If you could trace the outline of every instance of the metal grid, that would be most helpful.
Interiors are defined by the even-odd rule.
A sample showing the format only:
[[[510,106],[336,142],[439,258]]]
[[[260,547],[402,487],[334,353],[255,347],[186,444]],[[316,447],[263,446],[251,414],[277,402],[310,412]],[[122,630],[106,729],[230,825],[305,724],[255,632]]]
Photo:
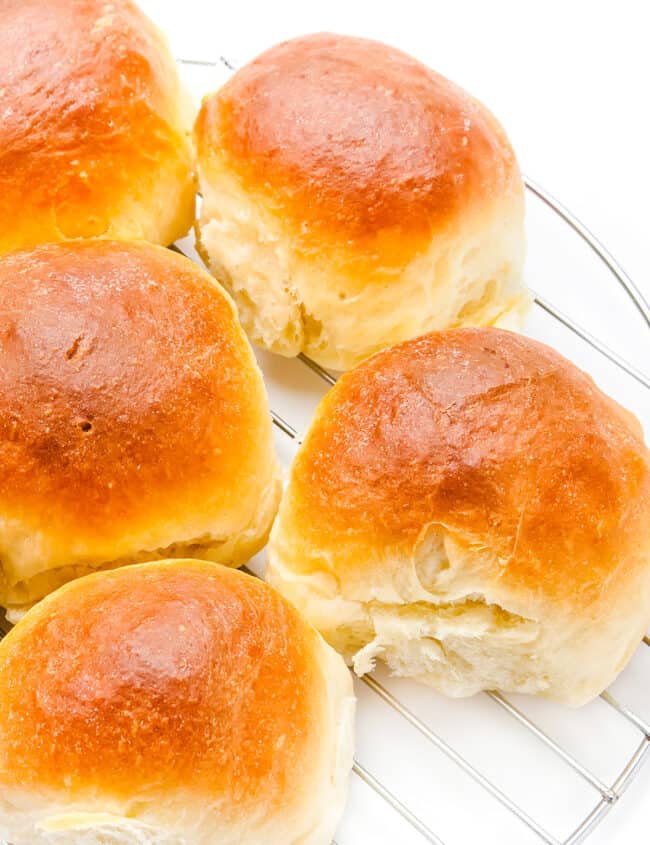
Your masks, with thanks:
[[[619,717],[634,726],[639,736],[638,745],[616,778],[608,784],[603,781],[504,696],[497,692],[483,693],[528,731],[566,766],[583,779],[595,792],[595,801],[591,809],[566,838],[558,839],[432,729],[371,674],[360,679],[371,691],[416,729],[424,740],[439,750],[547,845],[578,845],[586,840],[627,789],[650,754],[650,724],[606,691],[599,696]],[[525,178],[526,188],[551,209],[587,244],[604,264],[635,306],[646,325],[650,328],[650,306],[634,283],[603,245],[570,211],[531,179]],[[535,304],[646,389],[650,389],[650,376],[627,361],[542,296],[534,295]],[[427,841],[435,845],[448,845],[416,815],[367,768],[355,759],[353,772]],[[297,445],[301,441],[297,429],[288,421],[272,410],[273,424]],[[331,387],[336,381],[335,376],[301,353],[299,360]],[[179,63],[211,67],[223,64],[231,71],[236,68],[222,56],[219,62],[180,59]],[[0,614],[0,640],[11,629],[9,623]],[[650,647],[650,637],[644,636],[642,647]],[[182,252],[175,244],[172,249]],[[256,574],[244,567],[251,575]]]

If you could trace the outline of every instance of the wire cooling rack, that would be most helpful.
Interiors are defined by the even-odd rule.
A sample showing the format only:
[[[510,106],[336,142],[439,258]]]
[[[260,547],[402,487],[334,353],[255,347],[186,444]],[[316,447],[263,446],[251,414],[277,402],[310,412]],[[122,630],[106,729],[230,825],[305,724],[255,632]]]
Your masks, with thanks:
[[[573,712],[539,700],[490,692],[463,701],[450,701],[419,685],[387,677],[381,670],[356,681],[359,706],[357,725],[358,745],[348,809],[333,845],[427,842],[437,845],[465,845],[469,843],[575,845],[585,842],[639,774],[650,752],[650,638],[646,636],[627,670],[611,689],[582,709]],[[335,376],[304,355],[287,362],[261,352],[260,357],[273,407],[272,416],[279,438],[277,448],[288,465],[320,395],[336,382]],[[535,295],[535,312],[552,323],[533,333],[561,348],[568,346],[577,362],[593,373],[601,360],[610,370],[598,380],[618,389],[634,388],[637,411],[646,408],[650,377],[543,295]],[[527,190],[588,247],[629,301],[646,329],[650,328],[650,307],[638,288],[599,241],[568,209],[532,180],[526,179]],[[185,68],[234,70],[232,63],[221,57],[220,62],[180,60]],[[172,247],[200,262],[190,237]],[[251,562],[250,573],[262,574],[263,554]],[[11,627],[0,616],[0,639]],[[210,90],[204,78],[199,85],[202,91]],[[633,699],[635,706],[621,703]]]

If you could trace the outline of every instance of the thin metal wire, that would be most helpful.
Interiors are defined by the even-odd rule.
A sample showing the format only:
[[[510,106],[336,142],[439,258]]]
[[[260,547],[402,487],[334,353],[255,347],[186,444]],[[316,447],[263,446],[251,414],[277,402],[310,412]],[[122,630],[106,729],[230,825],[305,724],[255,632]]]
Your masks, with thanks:
[[[189,59],[182,57],[177,57],[176,62],[183,64],[207,67],[216,67],[224,64],[230,71],[235,72],[236,68],[226,58],[221,56],[218,60],[193,59]]]
[[[630,784],[646,759],[650,751],[650,740],[646,735],[615,782],[613,788],[620,797]]]
[[[402,704],[398,699],[373,677],[366,675],[361,680],[424,736],[431,743],[441,751],[455,763],[476,782],[480,785],[540,837],[544,841],[550,845],[561,845],[561,843],[532,818],[520,807],[454,749],[436,734],[409,709]]]
[[[331,386],[335,384],[337,380],[335,377],[316,362],[303,353],[301,353],[296,357],[305,364],[315,373]]]
[[[563,845],[579,845],[584,842],[615,804],[602,799],[592,810],[568,838],[564,841]],[[650,741],[645,737],[613,785],[612,789],[618,799],[631,782],[643,763],[650,750]]]
[[[207,67],[213,67],[217,66],[221,63],[226,64],[227,67],[230,67],[225,61],[219,62],[196,59],[178,58],[176,60],[177,62],[185,65]]]
[[[624,705],[617,701],[608,691],[604,691],[599,697],[616,710],[639,729],[650,740],[650,726],[641,718]]]
[[[384,787],[366,768],[356,761],[353,766],[354,773],[359,777],[379,795],[401,816],[428,841],[434,845],[445,845],[440,839],[391,792]]]
[[[298,434],[296,429],[275,411],[270,410],[270,414],[274,424],[285,434],[293,440],[298,440]]]
[[[608,787],[555,741],[509,701],[499,693],[493,691],[485,693],[489,697],[542,741],[578,774],[592,786],[600,792],[604,800],[610,803],[616,800],[617,796],[612,789]]]
[[[632,781],[650,753],[650,741],[647,736],[642,741],[612,786],[613,791],[619,799]],[[613,807],[613,803],[602,800],[583,821],[569,838],[562,845],[577,845],[584,841],[602,819]]]
[[[603,818],[611,809],[613,805],[612,803],[602,799],[583,820],[568,838],[564,840],[563,845],[578,845],[586,840]]]
[[[529,177],[524,177],[525,186],[569,225],[592,250],[607,267],[628,296],[643,318],[648,326],[650,326],[650,305],[643,295],[638,287],[602,243],[573,213],[550,193]]]
[[[645,387],[650,389],[650,376],[644,373],[603,343],[597,338],[566,315],[550,302],[539,295],[535,295],[534,300],[536,304],[587,343],[593,348]]]

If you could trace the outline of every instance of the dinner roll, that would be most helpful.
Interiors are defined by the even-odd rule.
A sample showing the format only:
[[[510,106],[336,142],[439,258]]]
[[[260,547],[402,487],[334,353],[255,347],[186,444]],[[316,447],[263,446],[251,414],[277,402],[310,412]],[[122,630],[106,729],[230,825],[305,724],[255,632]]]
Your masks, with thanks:
[[[256,578],[206,562],[183,560],[158,562],[92,575],[65,586],[33,609],[0,645],[0,837],[15,845],[231,845],[329,845],[341,814],[352,760],[353,693],[350,675],[342,660],[288,602]]]
[[[292,600],[361,674],[371,671],[379,658],[397,675],[413,677],[451,696],[467,696],[484,689],[541,694],[570,705],[580,705],[601,692],[625,666],[650,620],[650,457],[636,419],[597,388],[588,376],[545,345],[509,332],[484,327],[434,333],[381,352],[341,379],[323,400],[296,460],[270,543],[269,581]]]
[[[191,125],[193,116],[189,100],[181,89],[174,61],[161,34],[130,0],[4,0],[0,5],[0,100],[2,104],[0,128],[0,253],[41,243],[95,236],[124,239],[141,238],[166,245],[187,232],[194,218],[195,185],[192,170]]]
[[[234,295],[245,328],[255,343],[286,356],[305,352],[325,367],[348,368],[380,348],[431,330],[450,326],[497,324],[518,327],[529,299],[521,282],[524,246],[522,178],[505,132],[485,107],[452,83],[396,49],[363,39],[321,33],[279,44],[239,71],[221,90],[204,101],[195,126],[202,204],[199,227],[200,252],[215,275]]]
[[[62,583],[92,569],[166,557],[196,557],[238,566],[264,545],[281,493],[280,471],[272,443],[272,429],[262,377],[229,298],[206,272],[184,257],[154,245],[85,240],[12,253],[0,261],[0,602],[14,608],[38,599]]]

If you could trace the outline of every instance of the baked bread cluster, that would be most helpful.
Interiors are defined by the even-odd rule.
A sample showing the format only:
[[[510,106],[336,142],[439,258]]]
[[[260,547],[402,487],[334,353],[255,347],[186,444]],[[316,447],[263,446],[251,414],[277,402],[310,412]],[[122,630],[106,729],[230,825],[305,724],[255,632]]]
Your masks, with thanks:
[[[624,667],[650,620],[650,459],[638,421],[560,354],[509,329],[520,329],[530,298],[523,281],[524,205],[521,174],[505,131],[483,104],[418,61],[379,42],[324,33],[273,46],[195,108],[184,91],[163,36],[130,0],[5,0],[0,6],[0,602],[13,628],[0,644],[0,842],[31,845],[330,845],[337,831],[353,761],[354,694],[348,665],[361,676],[378,663],[455,698],[486,690],[538,694],[576,706],[600,693]],[[321,402],[283,487],[265,384],[249,339],[260,348],[346,372]],[[264,547],[270,534],[267,581],[236,570]],[[173,246],[192,226],[208,272]]]

